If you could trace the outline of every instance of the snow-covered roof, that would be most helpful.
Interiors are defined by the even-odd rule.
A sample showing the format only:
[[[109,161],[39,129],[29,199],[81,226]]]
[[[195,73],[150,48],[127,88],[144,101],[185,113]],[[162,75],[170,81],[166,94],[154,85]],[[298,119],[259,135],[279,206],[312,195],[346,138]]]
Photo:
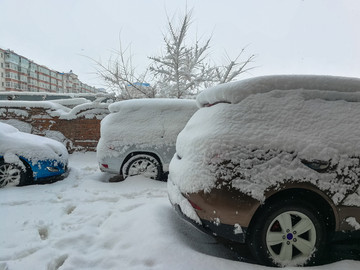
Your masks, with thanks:
[[[268,76],[262,76],[224,84],[221,84],[203,91],[197,97],[197,102],[199,107],[220,102],[226,102],[234,104],[238,103],[250,95],[269,92],[273,90],[294,90],[298,89],[323,91],[346,92],[360,92],[360,79],[356,78],[322,75],[270,75]],[[334,99],[341,99],[341,96],[337,95]],[[329,98],[329,94],[327,93],[327,98]]]

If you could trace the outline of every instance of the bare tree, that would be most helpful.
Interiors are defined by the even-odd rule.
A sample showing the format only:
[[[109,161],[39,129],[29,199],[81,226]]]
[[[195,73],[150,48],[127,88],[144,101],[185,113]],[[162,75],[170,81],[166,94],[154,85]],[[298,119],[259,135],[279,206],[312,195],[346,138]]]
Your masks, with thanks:
[[[219,84],[226,83],[234,80],[240,75],[247,72],[255,67],[248,67],[248,65],[254,61],[255,55],[251,55],[243,61],[242,62],[238,62],[240,58],[246,50],[243,48],[238,56],[233,60],[227,55],[226,56],[227,64],[224,66],[215,66],[215,69],[214,67],[216,77],[215,82]]]
[[[116,94],[117,98],[121,99],[144,98],[153,98],[156,96],[157,92],[156,88],[151,86],[146,80],[148,76],[148,67],[144,72],[139,74],[137,73],[132,61],[133,56],[131,53],[131,47],[129,46],[124,49],[123,48],[120,40],[119,50],[114,50],[112,55],[106,64],[104,64],[99,60],[92,59],[96,65],[97,74],[103,79],[108,89]]]
[[[141,73],[137,73],[132,61],[132,56],[130,47],[123,49],[120,41],[119,50],[115,51],[113,56],[109,60],[106,66],[99,61],[95,61],[97,68],[97,74],[102,78],[109,88],[115,92],[120,99],[164,97],[181,98],[188,98],[195,95],[200,91],[208,87],[218,84],[229,82],[236,79],[242,74],[253,68],[249,67],[256,56],[252,55],[243,61],[239,61],[243,56],[245,49],[242,49],[238,56],[234,60],[227,56],[225,65],[210,64],[209,53],[211,37],[202,42],[198,38],[188,46],[187,38],[192,21],[192,11],[186,11],[184,15],[175,23],[167,16],[167,31],[163,34],[164,46],[164,52],[159,56],[153,56],[148,58],[153,62]]]
[[[153,62],[150,69],[159,85],[161,95],[179,98],[187,97],[196,94],[198,90],[202,87],[204,83],[212,79],[213,68],[205,62],[210,43],[210,38],[205,41],[204,44],[200,45],[200,41],[196,40],[194,46],[186,46],[186,39],[191,22],[191,11],[188,12],[181,18],[179,26],[174,25],[169,18],[167,32],[164,36],[165,48],[165,53],[158,57],[149,57]]]

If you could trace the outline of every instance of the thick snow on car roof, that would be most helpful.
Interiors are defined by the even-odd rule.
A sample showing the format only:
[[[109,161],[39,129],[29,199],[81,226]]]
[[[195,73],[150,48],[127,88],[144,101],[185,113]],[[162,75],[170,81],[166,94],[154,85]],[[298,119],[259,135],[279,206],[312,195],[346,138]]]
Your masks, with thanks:
[[[162,99],[138,99],[136,100],[127,100],[114,103],[109,106],[110,114],[103,119],[101,123],[101,137],[98,144],[97,153],[99,159],[109,156],[119,156],[124,153],[121,151],[126,151],[128,146],[147,147],[151,147],[163,145],[171,146],[175,145],[176,138],[178,134],[198,108],[194,100]],[[114,151],[110,149],[119,149]]]
[[[197,102],[199,107],[220,102],[226,102],[234,104],[238,103],[250,95],[269,92],[273,90],[294,90],[299,89],[324,91],[347,92],[360,92],[360,79],[356,78],[321,75],[271,75],[269,76],[262,76],[229,83],[217,85],[202,92],[197,96]],[[339,93],[335,99],[340,99]]]
[[[0,122],[0,155],[4,156],[6,162],[12,163],[16,163],[19,156],[23,157],[34,163],[35,163],[39,160],[47,159],[51,160],[53,159],[60,160],[64,162],[68,159],[68,155],[67,151],[64,145],[59,142],[52,139],[26,133],[22,132],[15,128],[11,126],[4,123]]]
[[[154,111],[162,111],[171,110],[173,111],[179,109],[184,109],[187,107],[191,110],[194,106],[194,100],[174,99],[169,99],[165,98],[161,99],[155,99],[135,99],[116,102],[110,105],[109,108],[110,112],[113,113],[118,112],[127,113],[141,109],[145,111],[147,110]]]
[[[277,77],[289,87],[276,87],[281,89],[267,91],[272,88],[259,83],[252,86],[249,81],[246,99],[239,88],[232,87],[243,83],[222,86],[224,91],[220,88],[219,92],[226,101],[235,103],[231,104],[220,102],[214,106],[205,106],[196,112],[178,136],[176,146],[177,155],[182,159],[173,158],[170,165],[170,179],[180,187],[182,193],[190,193],[202,190],[208,191],[215,187],[218,179],[231,180],[234,187],[259,200],[263,200],[265,190],[270,186],[274,186],[286,180],[306,181],[334,194],[332,198],[334,202],[338,203],[345,198],[346,194],[360,184],[360,143],[360,80],[335,77],[328,77],[329,83],[322,77],[315,76],[293,77],[286,78],[297,78],[306,85],[312,86],[317,85],[317,90],[297,89],[298,85],[281,77]],[[325,173],[319,173],[303,164],[302,160],[309,161],[324,161],[333,169]],[[360,205],[359,195],[355,195],[344,202],[348,205]],[[254,81],[271,81],[275,76]],[[200,96],[201,101],[210,96],[205,93]],[[208,99],[209,104],[220,99]],[[215,88],[209,92],[215,97]],[[345,176],[341,179],[337,178],[336,174]],[[305,84],[305,78],[313,82]]]

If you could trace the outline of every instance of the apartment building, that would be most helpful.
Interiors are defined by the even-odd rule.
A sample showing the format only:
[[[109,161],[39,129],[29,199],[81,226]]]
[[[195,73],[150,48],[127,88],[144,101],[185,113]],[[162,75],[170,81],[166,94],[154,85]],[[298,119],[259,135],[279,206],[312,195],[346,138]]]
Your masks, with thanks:
[[[41,92],[66,93],[98,93],[97,89],[81,82],[78,78],[78,76],[71,71],[67,73],[60,72],[47,68],[46,66],[40,65],[10,50],[5,50],[0,48],[0,91],[18,91]]]

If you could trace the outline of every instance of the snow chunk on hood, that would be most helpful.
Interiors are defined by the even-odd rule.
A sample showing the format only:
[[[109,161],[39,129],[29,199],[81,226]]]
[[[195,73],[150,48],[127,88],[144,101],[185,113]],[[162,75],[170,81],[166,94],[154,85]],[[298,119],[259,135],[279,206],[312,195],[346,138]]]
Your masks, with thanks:
[[[7,157],[16,155],[23,157],[30,161],[34,164],[41,160],[58,160],[66,164],[68,157],[68,153],[64,145],[57,141],[47,138],[39,136],[21,132],[17,129],[9,125],[0,122],[0,155],[3,155]]]

